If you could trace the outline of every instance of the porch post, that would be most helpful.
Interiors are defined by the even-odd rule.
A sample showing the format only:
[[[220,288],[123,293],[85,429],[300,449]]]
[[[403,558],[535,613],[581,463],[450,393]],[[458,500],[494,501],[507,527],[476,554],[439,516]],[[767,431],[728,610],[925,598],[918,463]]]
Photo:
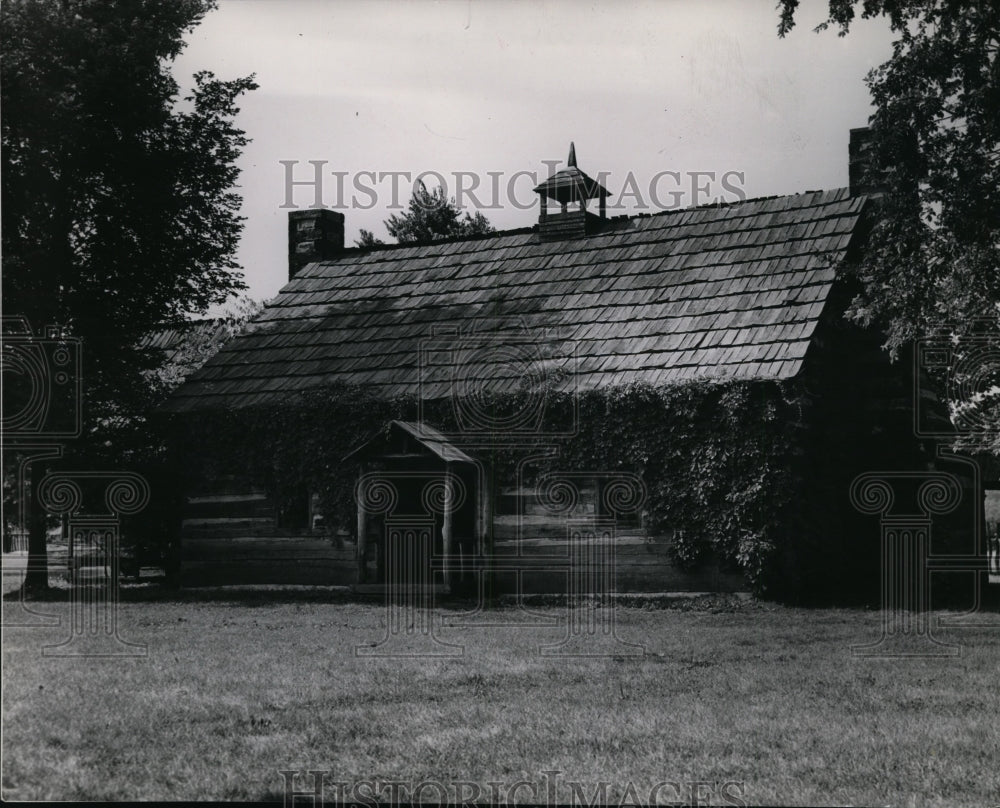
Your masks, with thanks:
[[[366,541],[367,513],[364,505],[365,499],[364,482],[360,481],[358,486],[357,509],[357,583],[365,583],[367,575],[366,558]],[[361,474],[363,481],[364,470],[362,466]]]
[[[452,493],[448,463],[445,467],[445,481],[444,492],[442,538],[443,540],[442,555],[443,582],[446,587],[450,584],[450,556],[452,536]]]

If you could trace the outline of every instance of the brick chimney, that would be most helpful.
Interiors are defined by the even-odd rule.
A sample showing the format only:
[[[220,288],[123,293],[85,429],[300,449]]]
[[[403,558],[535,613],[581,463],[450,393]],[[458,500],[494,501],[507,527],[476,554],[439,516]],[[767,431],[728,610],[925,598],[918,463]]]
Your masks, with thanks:
[[[597,231],[606,217],[606,199],[609,194],[604,187],[580,170],[576,164],[575,145],[571,142],[566,168],[558,171],[534,189],[540,198],[540,211],[538,223],[540,241],[551,241],[578,238]],[[587,201],[594,198],[599,199],[599,217],[587,212]],[[560,203],[560,213],[548,215],[547,203],[550,198]],[[575,209],[569,211],[569,204],[577,205]]]
[[[345,218],[343,214],[332,210],[319,208],[291,211],[288,218],[288,276],[290,281],[307,263],[329,259],[344,249],[344,234]]]
[[[876,198],[881,197],[884,192],[884,187],[879,178],[871,175],[871,149],[872,133],[869,127],[850,129],[849,152],[849,186],[851,196],[867,195]]]

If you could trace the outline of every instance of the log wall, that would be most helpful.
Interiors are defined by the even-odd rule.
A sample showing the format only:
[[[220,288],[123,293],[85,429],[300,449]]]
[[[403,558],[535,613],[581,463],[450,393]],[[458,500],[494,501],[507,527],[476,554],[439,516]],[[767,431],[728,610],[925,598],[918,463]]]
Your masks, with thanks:
[[[670,536],[653,536],[634,523],[616,529],[613,544],[602,529],[587,528],[595,514],[585,498],[571,520],[545,512],[530,491],[520,495],[507,489],[497,500],[499,509],[523,513],[492,513],[492,558],[467,559],[469,566],[488,578],[488,590],[500,594],[559,594],[579,590],[580,576],[596,558],[602,571],[610,559],[615,571],[615,588],[617,592],[738,591],[747,589],[743,576],[722,573],[713,566],[688,573],[677,568],[669,558]],[[261,490],[230,477],[215,484],[215,491],[190,496],[182,525],[181,581],[184,586],[251,585],[265,584],[350,586],[356,582],[356,545],[350,536],[279,530],[273,504]]]

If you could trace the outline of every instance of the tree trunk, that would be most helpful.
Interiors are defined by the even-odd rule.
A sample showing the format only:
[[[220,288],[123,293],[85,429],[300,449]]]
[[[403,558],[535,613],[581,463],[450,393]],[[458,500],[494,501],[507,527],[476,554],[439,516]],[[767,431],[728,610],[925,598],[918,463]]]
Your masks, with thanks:
[[[28,554],[26,575],[21,590],[25,595],[42,594],[48,590],[47,525],[46,514],[37,497],[38,482],[42,475],[41,469],[35,468],[32,475],[31,492],[26,505],[29,511],[27,515],[28,529]]]

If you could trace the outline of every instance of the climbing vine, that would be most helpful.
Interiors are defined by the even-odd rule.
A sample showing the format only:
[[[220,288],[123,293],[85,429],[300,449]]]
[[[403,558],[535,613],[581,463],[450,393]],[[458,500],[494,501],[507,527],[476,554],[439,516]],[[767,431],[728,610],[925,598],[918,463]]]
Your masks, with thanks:
[[[643,515],[648,530],[673,534],[671,550],[676,564],[689,570],[712,560],[731,570],[741,569],[758,591],[767,592],[772,585],[774,556],[790,538],[789,508],[794,476],[798,392],[790,383],[706,382],[663,388],[633,385],[577,394],[547,392],[543,402],[547,422],[573,426],[562,438],[539,437],[538,444],[556,444],[558,451],[548,462],[553,470],[626,471],[641,475],[648,493]],[[383,399],[362,388],[339,386],[306,392],[282,404],[173,417],[175,461],[186,469],[187,485],[239,470],[262,478],[278,501],[303,488],[316,492],[329,524],[350,529],[354,514],[353,490],[357,470],[342,458],[393,419],[415,420],[419,414],[446,433],[460,430],[451,401],[425,402],[420,409],[412,398]],[[499,439],[489,456],[496,480],[511,481],[521,452],[505,449]],[[518,393],[480,401],[478,405],[516,411],[528,394]]]

